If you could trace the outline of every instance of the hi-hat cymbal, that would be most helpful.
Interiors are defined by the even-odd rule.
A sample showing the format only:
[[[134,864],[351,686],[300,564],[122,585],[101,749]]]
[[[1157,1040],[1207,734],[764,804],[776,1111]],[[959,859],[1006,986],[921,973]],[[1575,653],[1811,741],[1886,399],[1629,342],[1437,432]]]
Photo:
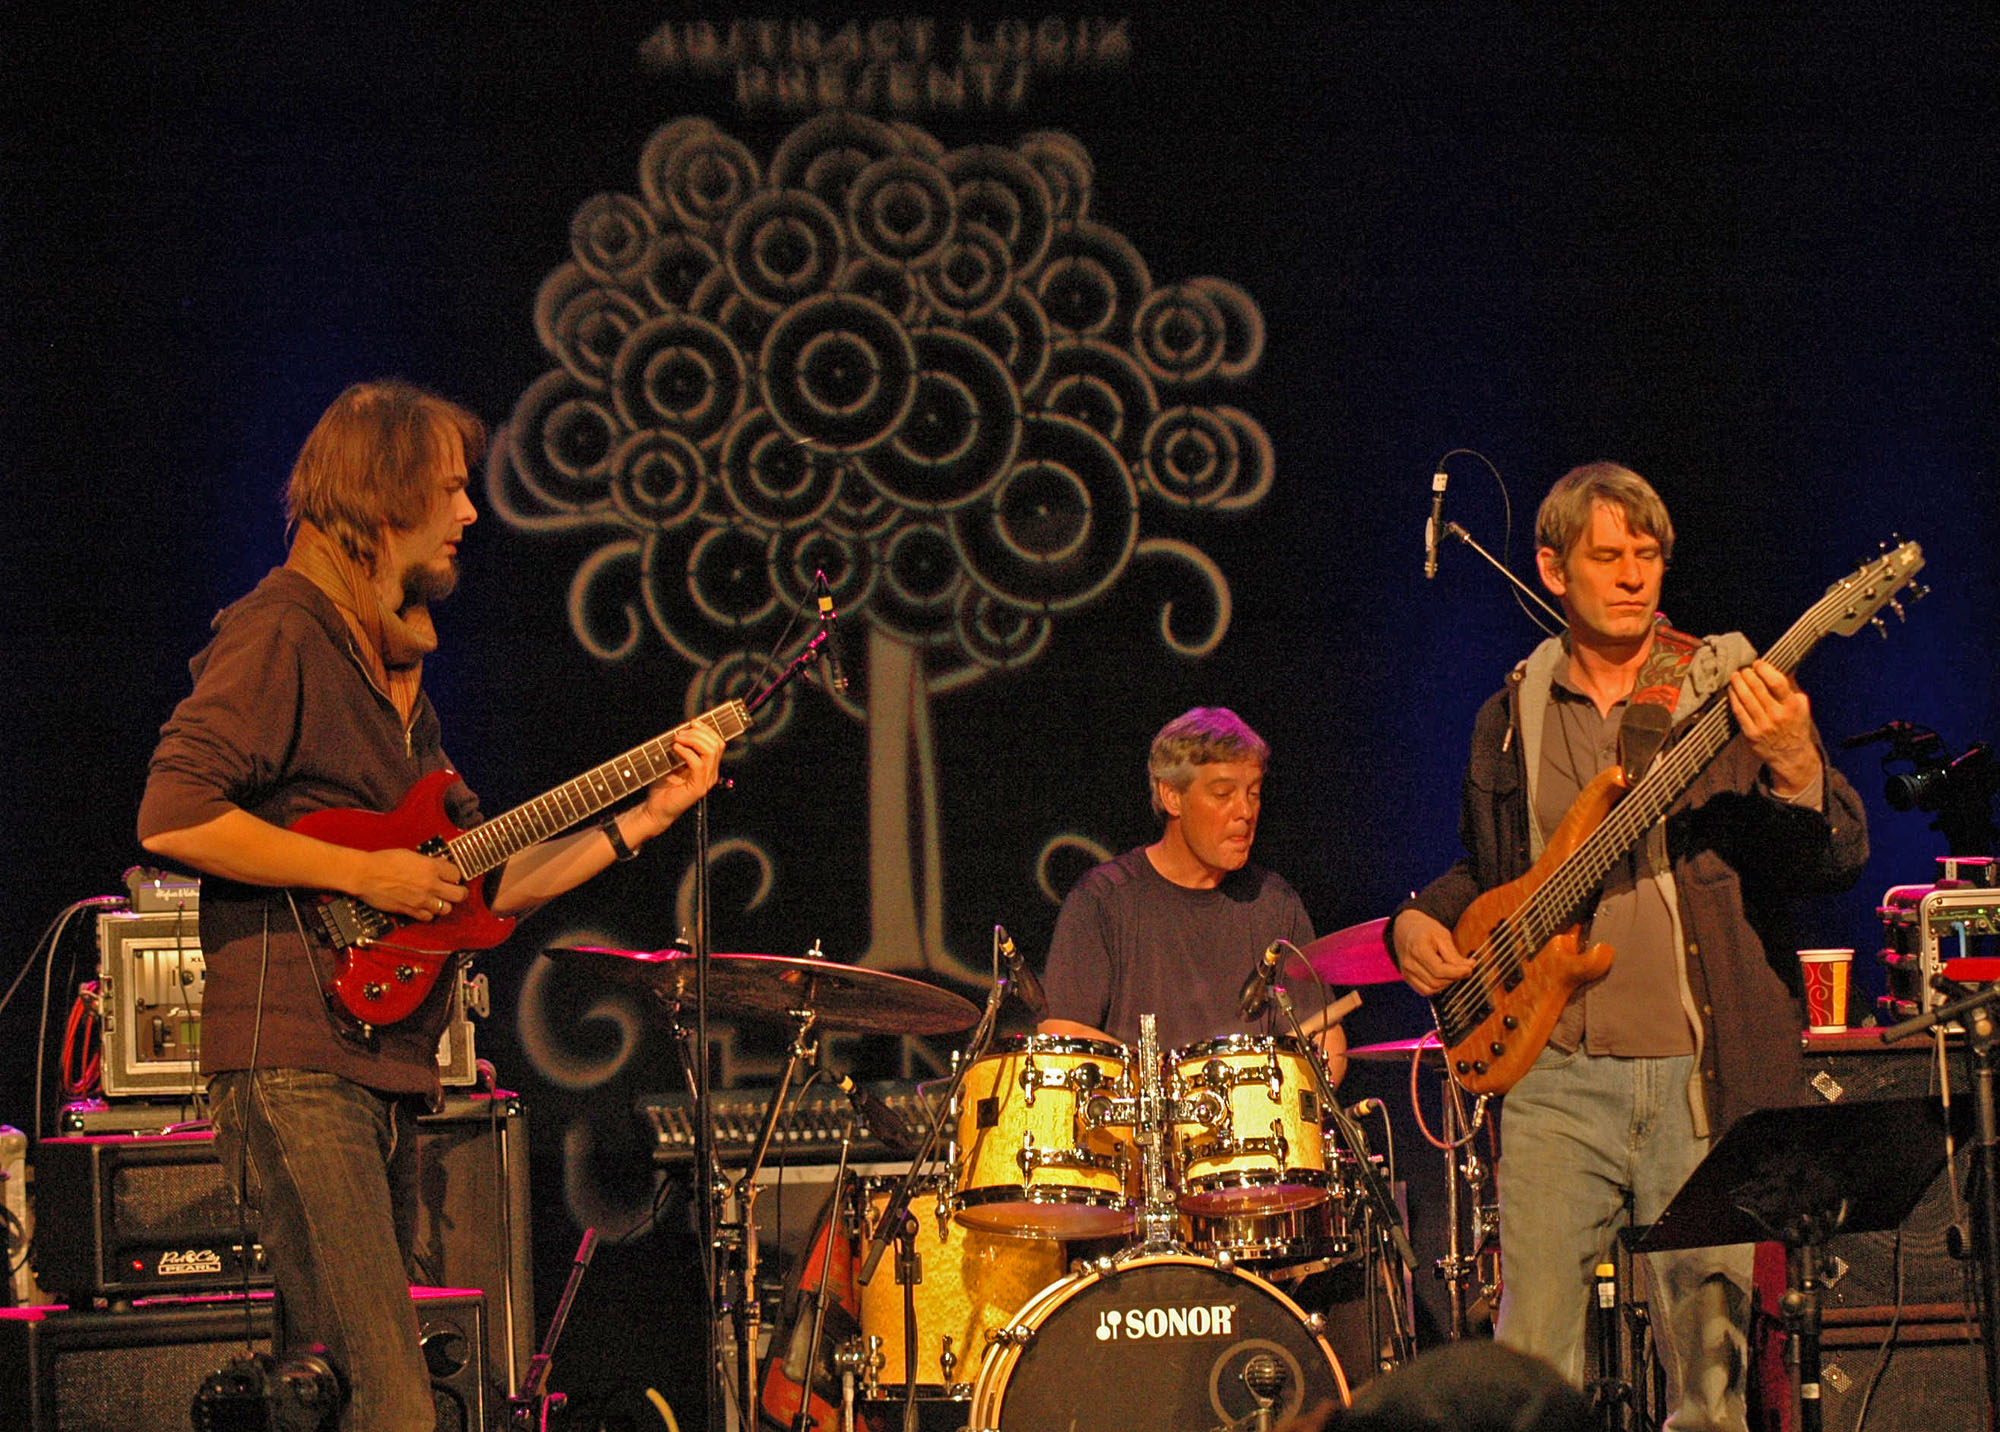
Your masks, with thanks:
[[[1385,917],[1347,927],[1318,938],[1304,946],[1302,952],[1315,972],[1328,984],[1348,986],[1397,982],[1402,977],[1384,947],[1384,933],[1388,922]]]
[[[960,1032],[978,1023],[979,1009],[961,995],[903,976],[819,959],[743,953],[717,953],[710,956],[708,986],[711,1008],[724,1014],[791,1023],[797,1010],[813,1010],[815,1027],[845,1032],[938,1035]],[[548,953],[574,965],[622,982],[643,985],[676,1004],[692,1006],[696,997],[696,968],[693,956],[682,950],[632,951],[583,946],[550,948]]]
[[[1347,1059],[1380,1062],[1406,1061],[1419,1052],[1426,1064],[1443,1064],[1445,1048],[1438,1041],[1435,1032],[1418,1037],[1349,1048],[1346,1052]]]

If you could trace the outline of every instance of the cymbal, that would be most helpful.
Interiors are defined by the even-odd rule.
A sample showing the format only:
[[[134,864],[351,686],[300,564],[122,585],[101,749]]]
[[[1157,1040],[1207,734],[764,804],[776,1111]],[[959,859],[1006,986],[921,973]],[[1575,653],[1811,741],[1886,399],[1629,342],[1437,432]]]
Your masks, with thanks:
[[[745,953],[719,953],[710,956],[708,988],[712,1008],[724,1013],[790,1024],[795,1010],[813,1009],[815,1027],[845,1032],[938,1035],[960,1032],[979,1022],[979,1008],[960,995],[905,976],[818,959]],[[682,950],[633,951],[583,946],[549,948],[548,953],[576,966],[618,981],[646,986],[676,1004],[692,1006],[696,996],[696,964],[693,955]]]
[[[1313,969],[1327,984],[1352,985],[1400,982],[1401,975],[1384,947],[1383,938],[1388,921],[1385,917],[1357,924],[1320,937],[1304,946],[1302,952]]]
[[[1442,1064],[1445,1051],[1434,1032],[1414,1038],[1349,1048],[1346,1052],[1347,1059],[1380,1062],[1406,1061],[1421,1049],[1425,1063]]]

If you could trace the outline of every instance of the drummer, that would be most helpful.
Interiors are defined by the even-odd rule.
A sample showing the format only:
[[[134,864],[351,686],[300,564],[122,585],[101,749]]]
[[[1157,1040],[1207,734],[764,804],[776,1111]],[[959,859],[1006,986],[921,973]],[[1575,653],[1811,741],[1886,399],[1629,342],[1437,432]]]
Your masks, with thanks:
[[[1163,823],[1159,839],[1094,867],[1070,890],[1058,917],[1044,978],[1048,1007],[1037,1033],[1137,1043],[1141,1014],[1154,1014],[1160,1046],[1166,1052],[1226,1034],[1279,1032],[1277,1011],[1253,1023],[1238,1013],[1243,982],[1262,952],[1278,938],[1302,946],[1312,941],[1312,927],[1297,893],[1281,876],[1250,863],[1270,747],[1239,716],[1224,707],[1197,707],[1167,723],[1152,741],[1147,767],[1152,807]],[[1334,1083],[1345,1074],[1345,1035],[1336,1021],[1318,1036]]]

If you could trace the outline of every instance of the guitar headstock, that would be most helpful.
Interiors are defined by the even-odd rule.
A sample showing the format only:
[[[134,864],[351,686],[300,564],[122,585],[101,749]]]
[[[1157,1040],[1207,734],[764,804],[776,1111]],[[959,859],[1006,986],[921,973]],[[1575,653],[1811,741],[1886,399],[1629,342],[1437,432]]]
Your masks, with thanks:
[[[1920,545],[1914,541],[1902,541],[1893,547],[1885,546],[1881,556],[1862,565],[1854,573],[1830,585],[1823,603],[1832,603],[1829,630],[1850,636],[1870,622],[1883,631],[1880,610],[1887,605],[1901,620],[1904,610],[1896,595],[1908,586],[1911,601],[1922,597],[1928,589],[1912,583],[1916,572],[1925,565]]]

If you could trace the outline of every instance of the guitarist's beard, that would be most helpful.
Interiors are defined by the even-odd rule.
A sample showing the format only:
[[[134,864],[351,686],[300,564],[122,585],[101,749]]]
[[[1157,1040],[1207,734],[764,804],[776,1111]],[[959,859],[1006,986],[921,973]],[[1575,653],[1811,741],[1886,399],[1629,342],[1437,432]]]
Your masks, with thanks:
[[[458,570],[455,558],[444,558],[441,566],[422,564],[414,566],[405,573],[402,580],[403,609],[428,604],[449,596],[455,589],[458,579]]]

